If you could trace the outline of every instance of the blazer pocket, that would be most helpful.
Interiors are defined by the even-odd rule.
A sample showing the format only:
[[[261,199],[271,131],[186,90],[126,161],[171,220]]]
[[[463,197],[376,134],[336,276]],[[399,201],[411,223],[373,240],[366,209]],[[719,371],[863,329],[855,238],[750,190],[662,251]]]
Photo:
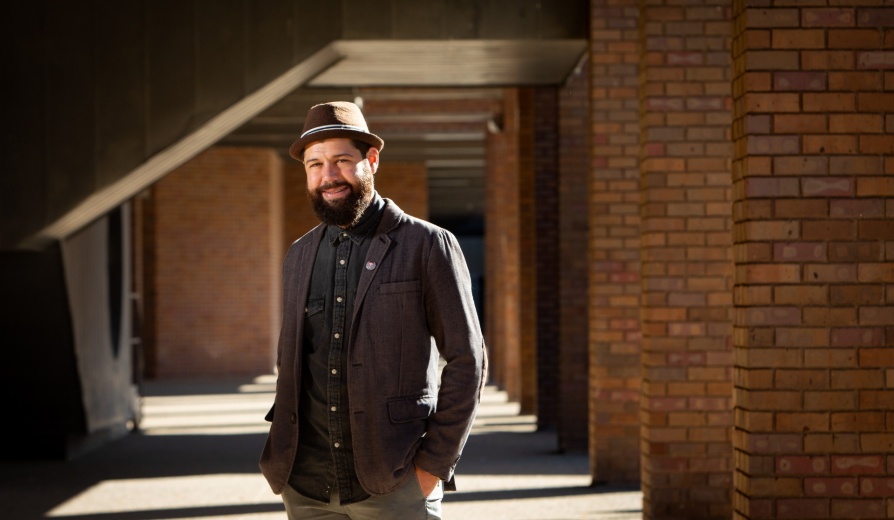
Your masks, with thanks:
[[[392,294],[397,294],[415,292],[421,290],[421,282],[418,280],[413,280],[411,281],[394,282],[388,283],[383,283],[378,286],[378,292],[383,295]]]
[[[389,400],[388,407],[389,417],[392,423],[398,424],[421,420],[427,418],[434,412],[435,406],[435,397],[425,395],[419,397],[397,398]]]

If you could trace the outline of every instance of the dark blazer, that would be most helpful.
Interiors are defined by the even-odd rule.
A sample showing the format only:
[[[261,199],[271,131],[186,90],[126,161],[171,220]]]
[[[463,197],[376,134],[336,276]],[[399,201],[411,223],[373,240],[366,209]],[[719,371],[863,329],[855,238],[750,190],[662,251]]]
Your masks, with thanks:
[[[406,214],[387,198],[384,213],[374,234],[364,265],[356,294],[347,363],[347,376],[355,465],[360,483],[369,494],[380,495],[393,491],[414,474],[414,464],[446,481],[451,479],[477,410],[486,369],[486,352],[472,297],[469,271],[453,234]],[[326,229],[322,224],[294,243],[287,253],[283,269],[283,318],[276,363],[278,374],[275,403],[267,419],[273,421],[260,461],[261,470],[274,492],[280,494],[291,473],[298,440],[298,394],[300,390],[304,314],[315,256]],[[447,361],[438,384],[438,353]]]

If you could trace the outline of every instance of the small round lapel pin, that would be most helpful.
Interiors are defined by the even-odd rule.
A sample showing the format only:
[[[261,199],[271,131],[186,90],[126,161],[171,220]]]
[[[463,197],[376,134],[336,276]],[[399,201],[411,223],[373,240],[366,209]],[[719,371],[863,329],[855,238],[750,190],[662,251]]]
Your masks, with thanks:
[[[376,263],[373,261],[369,261],[366,265],[366,269],[371,271],[372,269],[373,271],[376,267]]]

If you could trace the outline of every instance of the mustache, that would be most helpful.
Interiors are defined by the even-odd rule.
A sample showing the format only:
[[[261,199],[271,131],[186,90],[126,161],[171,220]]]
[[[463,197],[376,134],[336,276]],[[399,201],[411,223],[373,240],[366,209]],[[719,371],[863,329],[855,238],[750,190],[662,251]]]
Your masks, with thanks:
[[[322,184],[318,186],[315,191],[319,194],[326,190],[339,187],[346,186],[353,188],[349,183],[345,181],[339,180],[340,181],[335,181],[327,183]]]

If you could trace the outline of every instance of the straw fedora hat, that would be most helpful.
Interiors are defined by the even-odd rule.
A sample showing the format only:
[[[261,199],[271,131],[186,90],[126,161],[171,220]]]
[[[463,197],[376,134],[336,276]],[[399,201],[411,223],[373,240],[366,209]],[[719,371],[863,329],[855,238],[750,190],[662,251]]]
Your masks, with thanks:
[[[384,146],[384,141],[379,137],[369,132],[366,122],[359,107],[353,103],[336,101],[316,105],[310,108],[306,118],[302,134],[289,148],[290,155],[297,160],[302,161],[305,147],[312,142],[341,137],[358,140],[367,143],[381,151]]]

